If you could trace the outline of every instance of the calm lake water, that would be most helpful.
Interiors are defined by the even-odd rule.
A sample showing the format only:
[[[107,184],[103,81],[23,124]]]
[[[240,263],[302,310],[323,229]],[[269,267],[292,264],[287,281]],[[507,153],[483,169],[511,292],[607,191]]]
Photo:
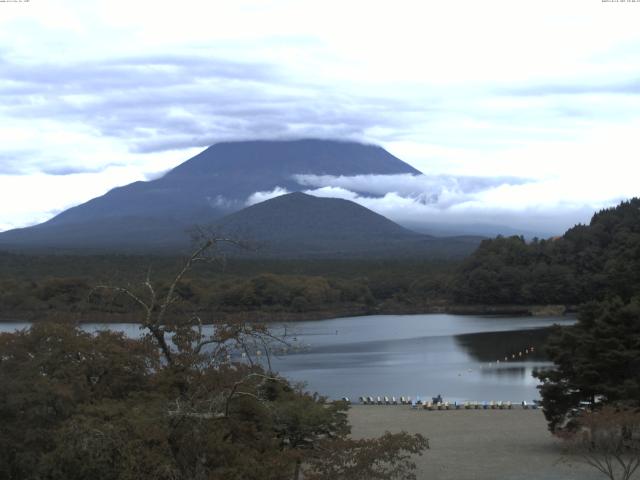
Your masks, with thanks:
[[[308,389],[333,398],[386,395],[428,398],[441,394],[445,400],[454,401],[476,400],[529,401],[538,397],[537,380],[530,375],[536,369],[549,366],[542,349],[551,324],[570,325],[575,319],[563,317],[466,316],[439,314],[419,315],[381,315],[271,324],[274,330],[299,347],[283,355],[271,355],[272,368],[293,381],[305,381]],[[139,336],[138,324],[88,324],[83,327],[89,331],[107,328],[124,332],[131,337]],[[11,331],[29,326],[24,323],[0,323],[0,331]]]

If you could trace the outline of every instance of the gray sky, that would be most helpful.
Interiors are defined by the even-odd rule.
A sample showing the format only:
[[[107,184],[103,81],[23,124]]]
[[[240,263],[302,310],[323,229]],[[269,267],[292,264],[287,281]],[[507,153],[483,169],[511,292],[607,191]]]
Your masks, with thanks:
[[[640,194],[640,28],[640,3],[612,3],[599,0],[473,1],[238,1],[79,1],[33,0],[27,3],[0,3],[0,230],[41,222],[64,209],[132,181],[154,178],[218,140],[309,137],[353,139],[380,144],[427,175],[421,179],[307,179],[311,193],[349,197],[394,219],[431,214],[480,222],[553,224],[555,229],[588,219],[588,212]],[[362,180],[377,188],[390,188],[381,198],[366,198],[353,193]]]

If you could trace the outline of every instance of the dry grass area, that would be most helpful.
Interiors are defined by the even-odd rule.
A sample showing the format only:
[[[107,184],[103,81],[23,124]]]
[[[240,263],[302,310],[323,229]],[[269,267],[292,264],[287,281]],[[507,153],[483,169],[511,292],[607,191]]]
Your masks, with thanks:
[[[604,478],[599,472],[564,454],[561,442],[553,438],[547,430],[545,420],[540,410],[524,410],[518,407],[512,410],[459,410],[437,411],[418,410],[405,406],[375,406],[353,405],[349,413],[353,437],[357,438],[377,436],[387,431],[396,432],[403,430],[412,433],[420,433],[429,438],[430,449],[416,459],[419,479],[442,480],[593,480]]]

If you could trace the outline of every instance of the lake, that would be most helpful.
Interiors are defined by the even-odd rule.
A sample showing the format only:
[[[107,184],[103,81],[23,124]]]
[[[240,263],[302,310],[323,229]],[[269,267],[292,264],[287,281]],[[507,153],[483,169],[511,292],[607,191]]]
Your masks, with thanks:
[[[517,402],[539,398],[536,379],[531,376],[533,370],[550,366],[542,350],[551,324],[570,325],[576,319],[564,317],[525,317],[425,314],[421,315],[381,315],[271,324],[273,330],[299,347],[283,355],[271,355],[272,368],[293,381],[306,381],[308,389],[333,398],[386,395],[428,398],[440,394],[448,401],[482,401],[497,400]],[[134,338],[140,333],[137,324],[87,324],[82,327],[90,331],[107,328],[124,332]],[[28,327],[25,322],[0,324],[0,332]]]

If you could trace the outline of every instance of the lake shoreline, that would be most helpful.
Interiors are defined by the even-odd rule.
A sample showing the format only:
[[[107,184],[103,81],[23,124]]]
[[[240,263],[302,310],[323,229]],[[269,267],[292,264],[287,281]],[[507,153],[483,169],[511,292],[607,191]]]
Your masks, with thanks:
[[[210,312],[202,315],[203,324],[211,324],[229,321],[237,321],[263,323],[307,321],[329,320],[338,318],[380,315],[415,315],[426,314],[477,315],[506,315],[520,317],[543,316],[562,316],[575,314],[577,310],[576,306],[553,305],[438,305],[406,306],[398,304],[367,308],[346,307],[302,312],[253,310],[233,312]],[[47,321],[62,321],[82,324],[87,323],[139,323],[142,313],[68,312],[17,311],[0,314],[0,323],[28,322],[35,323]]]
[[[293,382],[305,382],[308,390],[334,399],[345,397],[356,398],[360,395],[419,395],[424,398],[443,393],[449,401],[498,400],[516,403],[538,397],[537,383],[531,375],[535,369],[548,367],[544,353],[544,343],[553,324],[571,324],[575,319],[556,317],[522,317],[487,315],[482,316],[439,314],[421,315],[378,315],[347,317],[326,320],[287,323],[276,322],[268,326],[275,337],[287,341],[248,346],[252,355],[269,348],[270,367]],[[138,320],[130,323],[67,323],[90,333],[107,329],[122,333],[129,338],[140,338],[143,333]],[[0,331],[7,332],[30,328],[33,324],[25,322],[0,323]],[[238,350],[232,353],[233,362],[244,362]],[[204,334],[211,334],[216,326],[209,326]]]

